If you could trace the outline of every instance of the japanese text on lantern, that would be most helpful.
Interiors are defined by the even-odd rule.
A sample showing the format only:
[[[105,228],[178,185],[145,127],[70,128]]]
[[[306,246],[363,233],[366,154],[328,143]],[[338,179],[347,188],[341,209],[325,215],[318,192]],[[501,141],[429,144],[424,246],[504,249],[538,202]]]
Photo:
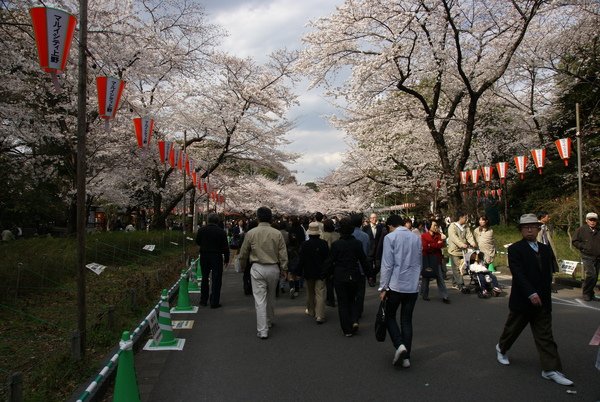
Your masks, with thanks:
[[[116,92],[117,88],[116,88],[118,83],[115,79],[110,81],[110,86],[108,95],[108,99],[106,113],[108,114],[112,113],[115,100]]]
[[[142,140],[143,145],[147,145],[149,142],[150,126],[151,120],[149,119],[143,119]]]
[[[60,59],[60,54],[61,32],[62,27],[61,22],[62,16],[55,13],[54,18],[55,20],[53,24],[52,33],[52,53],[50,56],[50,61],[53,63],[58,63]]]

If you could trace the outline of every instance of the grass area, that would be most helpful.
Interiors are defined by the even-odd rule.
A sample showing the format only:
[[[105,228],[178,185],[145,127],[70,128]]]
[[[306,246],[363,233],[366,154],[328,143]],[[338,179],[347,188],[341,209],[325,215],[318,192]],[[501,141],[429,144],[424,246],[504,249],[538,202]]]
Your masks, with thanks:
[[[555,247],[554,253],[555,252],[559,260],[569,260],[580,261],[579,252],[570,246],[570,239],[567,233],[559,230],[555,230],[553,239]],[[496,240],[496,248],[497,252],[506,252],[505,245],[518,241],[522,238],[516,226],[511,226],[499,225],[493,227],[495,240]],[[505,254],[498,254],[495,259],[494,264],[498,267],[504,268],[504,271],[508,271],[507,258]],[[578,270],[579,276],[581,273],[580,268]]]
[[[61,401],[67,399],[77,387],[99,371],[109,351],[117,345],[123,330],[133,330],[159,300],[161,289],[170,287],[177,279],[184,265],[182,232],[163,232],[101,233],[89,236],[86,243],[87,262],[95,262],[108,266],[100,276],[88,270],[86,276],[87,341],[85,359],[77,362],[70,357],[70,337],[77,328],[76,241],[70,238],[42,238],[22,240],[0,245],[0,332],[4,341],[0,345],[0,399],[6,399],[8,375],[20,370],[24,377],[23,392],[25,401]],[[194,256],[198,249],[187,239],[187,253]],[[150,253],[141,249],[145,244],[156,244],[156,249]]]

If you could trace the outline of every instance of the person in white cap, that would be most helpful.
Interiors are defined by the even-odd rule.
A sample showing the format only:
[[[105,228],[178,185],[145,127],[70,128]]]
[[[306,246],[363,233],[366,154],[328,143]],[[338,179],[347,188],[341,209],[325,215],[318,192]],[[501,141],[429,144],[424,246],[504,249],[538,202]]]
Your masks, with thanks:
[[[519,228],[523,239],[512,244],[508,249],[508,261],[510,270],[512,274],[512,286],[509,301],[509,314],[496,348],[496,356],[499,363],[503,365],[510,365],[509,359],[506,354],[526,326],[530,325],[532,333],[538,352],[542,368],[542,377],[562,385],[570,386],[574,383],[561,373],[562,365],[552,333],[552,316],[551,289],[554,254],[550,247],[535,240],[541,227],[535,214],[525,214],[520,217]]]
[[[582,286],[582,296],[584,301],[600,301],[600,298],[596,297],[594,293],[600,269],[600,236],[598,228],[598,215],[592,211],[586,214],[586,224],[575,230],[572,241],[573,246],[580,251],[583,268],[585,275]]]

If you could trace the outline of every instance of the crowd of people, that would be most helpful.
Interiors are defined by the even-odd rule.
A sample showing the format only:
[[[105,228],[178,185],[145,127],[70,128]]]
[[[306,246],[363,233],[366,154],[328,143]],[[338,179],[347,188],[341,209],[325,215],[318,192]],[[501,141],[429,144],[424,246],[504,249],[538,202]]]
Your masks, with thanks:
[[[412,312],[419,296],[425,301],[430,301],[429,281],[436,279],[438,296],[444,304],[451,304],[445,279],[451,279],[453,287],[465,294],[475,280],[480,297],[498,296],[504,292],[491,268],[496,255],[494,233],[486,216],[479,216],[473,228],[468,225],[468,214],[459,212],[454,220],[445,220],[432,216],[422,221],[391,214],[383,223],[375,212],[364,220],[362,214],[329,218],[318,212],[311,217],[274,217],[269,208],[261,207],[256,211],[256,220],[240,219],[230,224],[220,223],[216,214],[208,215],[208,225],[199,229],[197,237],[203,274],[201,306],[221,307],[220,292],[222,268],[233,263],[243,272],[243,290],[246,295],[253,295],[256,312],[257,337],[268,340],[274,321],[274,303],[277,296],[299,297],[301,287],[306,294],[305,313],[320,325],[327,321],[326,306],[337,307],[342,335],[351,337],[359,331],[367,286],[377,287],[380,299],[386,301],[386,324],[394,349],[392,364],[409,368],[412,342]],[[509,300],[509,315],[503,332],[496,347],[497,361],[504,365],[510,364],[506,353],[527,324],[531,325],[542,362],[542,377],[564,385],[573,384],[563,375],[556,345],[552,338],[550,293],[553,274],[558,267],[552,244],[552,234],[548,227],[548,213],[541,212],[537,215],[527,214],[520,217],[519,228],[523,239],[508,248],[509,267],[513,276],[512,290]],[[589,213],[586,225],[576,232],[573,243],[585,256],[584,300],[593,300],[600,257],[597,232],[597,214]],[[447,278],[444,250],[450,261],[451,277]],[[468,273],[470,283],[464,283]]]

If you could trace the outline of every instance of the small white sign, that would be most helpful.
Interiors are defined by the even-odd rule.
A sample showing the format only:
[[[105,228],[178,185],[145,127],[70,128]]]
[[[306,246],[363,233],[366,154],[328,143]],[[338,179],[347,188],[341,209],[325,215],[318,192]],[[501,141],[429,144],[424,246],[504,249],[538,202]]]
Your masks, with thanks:
[[[161,332],[156,313],[156,310],[153,310],[148,319],[149,326],[150,332],[151,330],[152,337],[156,344],[158,344],[162,338],[162,332]]]
[[[194,322],[194,320],[173,320],[172,323],[172,328],[175,329],[192,329]]]
[[[145,245],[143,248],[143,250],[150,251],[150,252],[154,251],[155,247],[155,245]]]
[[[559,271],[565,273],[569,275],[572,275],[576,268],[578,264],[578,261],[562,260],[560,264]]]
[[[99,275],[103,272],[106,267],[106,266],[96,263],[90,263],[86,265],[86,267],[98,275]]]
[[[174,242],[171,241],[170,243],[177,246],[180,245],[178,243]]]

